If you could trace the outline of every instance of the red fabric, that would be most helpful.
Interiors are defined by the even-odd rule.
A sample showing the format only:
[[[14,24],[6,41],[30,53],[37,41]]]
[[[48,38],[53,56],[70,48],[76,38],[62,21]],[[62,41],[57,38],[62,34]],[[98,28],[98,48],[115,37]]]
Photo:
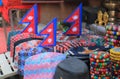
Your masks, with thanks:
[[[5,21],[9,22],[9,10],[7,6],[5,7],[3,7],[2,10],[2,15]]]
[[[4,6],[0,7],[0,13],[2,13],[2,15],[5,21],[7,21],[9,23],[10,22],[9,15],[9,10],[12,9],[28,9],[32,7],[33,5],[34,4],[27,5],[29,4],[23,4],[22,5],[21,0],[3,0],[3,5]],[[40,6],[39,5],[39,7],[40,7]]]

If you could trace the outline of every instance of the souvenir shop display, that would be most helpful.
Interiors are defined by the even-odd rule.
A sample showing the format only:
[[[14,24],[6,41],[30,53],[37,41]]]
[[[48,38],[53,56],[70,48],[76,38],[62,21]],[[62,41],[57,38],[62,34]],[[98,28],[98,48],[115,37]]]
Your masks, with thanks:
[[[119,48],[115,47],[117,48],[110,49],[110,54],[111,66],[111,70],[112,78],[115,79],[119,79],[120,77],[120,48],[118,47]]]
[[[107,23],[111,21],[107,12],[103,12],[100,10],[98,11],[98,15],[96,19],[94,24],[90,25],[90,29],[84,28],[82,28],[82,4],[81,4],[64,20],[57,25],[59,19],[55,18],[54,18],[41,30],[41,27],[38,27],[38,15],[37,4],[35,4],[26,14],[20,21],[19,24],[24,24],[26,25],[23,30],[17,31],[18,30],[9,32],[8,39],[8,51],[10,48],[10,56],[12,59],[12,63],[14,63],[14,67],[18,70],[18,74],[26,79],[112,79],[119,79],[120,77],[120,47],[119,49],[120,43],[120,25],[114,24],[109,24]],[[58,31],[57,27],[59,24],[59,29]],[[4,74],[1,71],[0,74]],[[114,47],[118,47],[119,48],[114,48]],[[109,49],[112,48],[114,49]]]
[[[107,79],[111,79],[110,66],[111,65],[110,62],[110,57],[109,59],[110,55],[108,52],[100,51],[96,51],[90,54],[90,71],[91,79],[100,79],[98,78]]]

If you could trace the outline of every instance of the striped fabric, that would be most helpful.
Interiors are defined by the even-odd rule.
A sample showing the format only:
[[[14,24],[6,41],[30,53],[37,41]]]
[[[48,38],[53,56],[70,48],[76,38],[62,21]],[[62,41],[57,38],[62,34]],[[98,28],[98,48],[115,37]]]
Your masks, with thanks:
[[[54,73],[55,75],[56,68],[59,63],[67,57],[64,55],[64,54],[52,52],[44,52],[46,53],[41,53],[28,58],[28,60],[27,58],[25,62],[24,73],[24,79],[53,79]]]

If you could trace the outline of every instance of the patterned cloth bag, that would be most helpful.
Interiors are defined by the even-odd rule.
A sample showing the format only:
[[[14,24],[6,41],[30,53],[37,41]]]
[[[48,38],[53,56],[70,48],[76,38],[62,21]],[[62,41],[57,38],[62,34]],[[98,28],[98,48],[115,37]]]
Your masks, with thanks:
[[[24,79],[53,79],[56,69],[57,65],[62,61],[65,59],[66,59],[66,55],[60,53],[52,52],[44,52],[46,53],[42,53],[29,57],[30,58],[26,59],[24,69]]]

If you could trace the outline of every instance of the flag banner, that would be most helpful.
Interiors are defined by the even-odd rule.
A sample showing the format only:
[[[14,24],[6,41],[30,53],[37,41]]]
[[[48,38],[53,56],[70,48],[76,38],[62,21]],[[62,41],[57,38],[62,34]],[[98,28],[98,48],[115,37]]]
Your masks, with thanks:
[[[80,4],[72,13],[72,14],[62,22],[66,23],[70,23],[72,25],[68,28],[70,29],[67,29],[67,31],[63,33],[66,35],[78,36],[81,35],[82,31],[82,4]]]
[[[37,34],[37,30],[38,20],[38,16],[37,12],[38,14],[37,9],[37,5],[35,4],[27,13],[22,19],[19,23],[20,24],[26,24],[27,26],[20,32],[23,33],[32,33]]]
[[[56,44],[56,38],[57,24],[57,18],[54,18],[42,31],[41,29],[40,35],[45,35],[46,38],[40,43],[40,46],[44,47],[49,46],[55,46]]]

